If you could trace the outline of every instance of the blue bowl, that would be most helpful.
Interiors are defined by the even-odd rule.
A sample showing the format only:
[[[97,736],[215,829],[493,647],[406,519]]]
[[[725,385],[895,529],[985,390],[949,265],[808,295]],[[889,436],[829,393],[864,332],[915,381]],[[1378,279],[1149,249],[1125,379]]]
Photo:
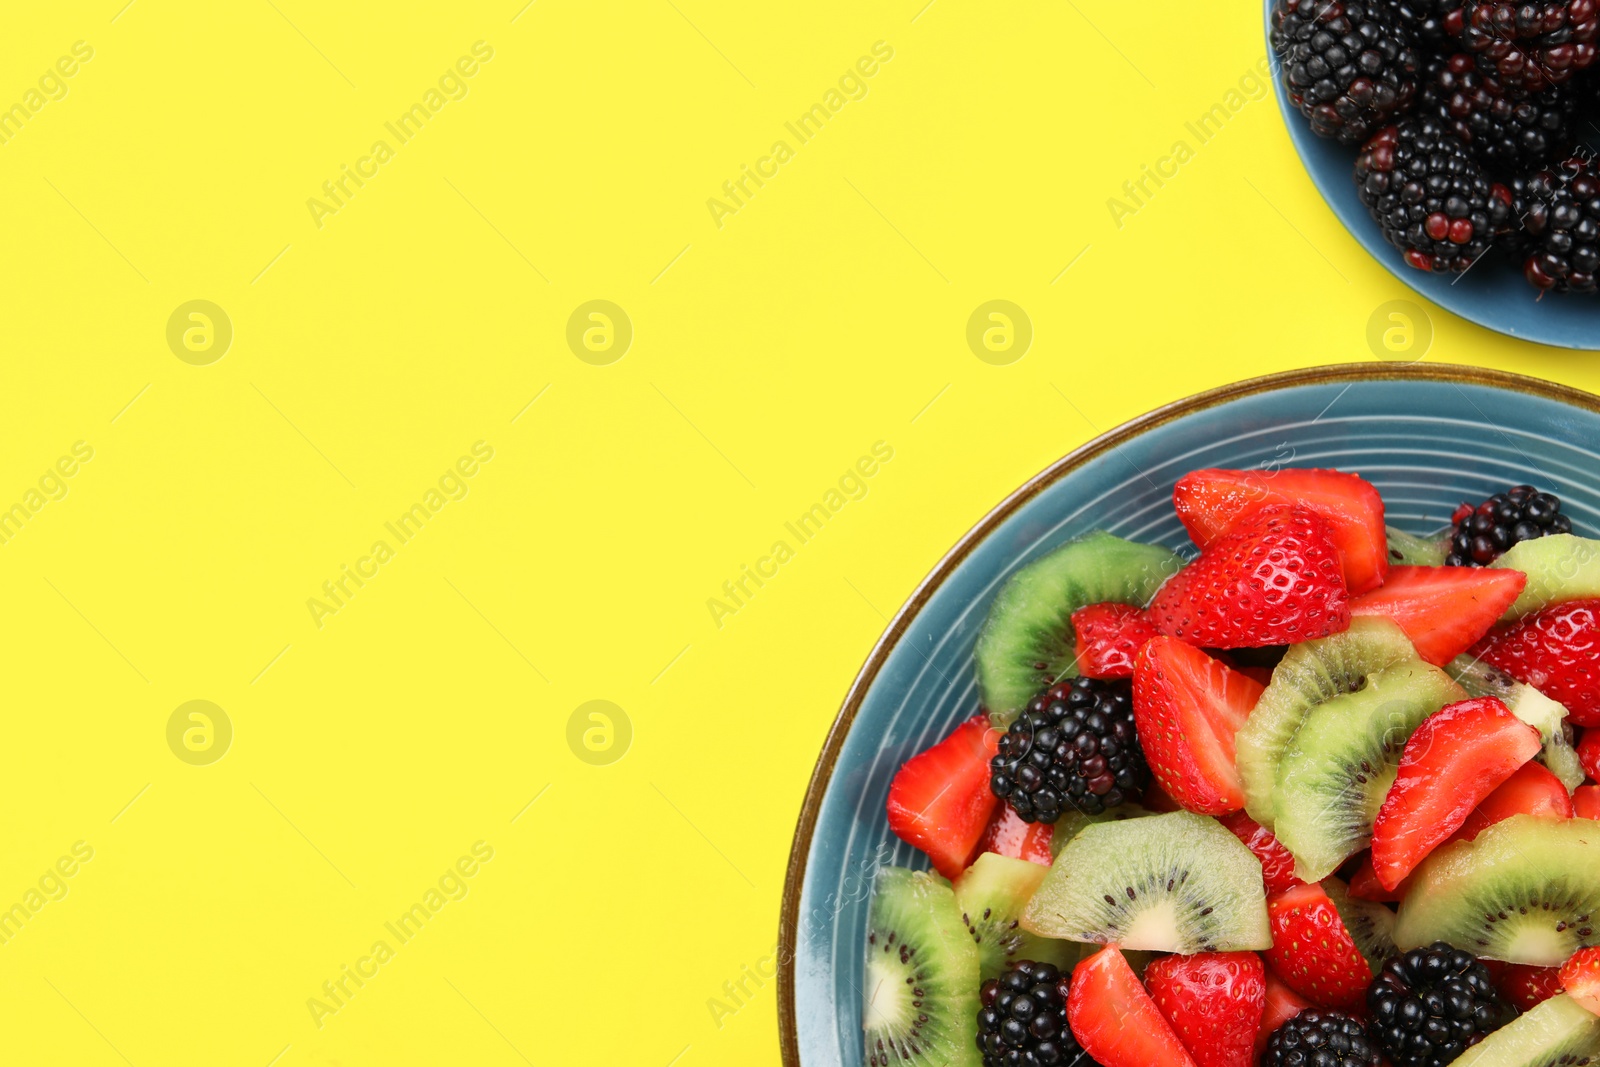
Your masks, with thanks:
[[[1367,251],[1408,287],[1439,306],[1467,320],[1503,334],[1548,345],[1583,350],[1600,350],[1600,296],[1550,293],[1543,296],[1521,276],[1521,270],[1496,250],[1489,253],[1463,276],[1430,274],[1405,265],[1402,254],[1385,240],[1379,226],[1360,200],[1352,172],[1357,149],[1315,135],[1308,121],[1289,100],[1280,77],[1274,80],[1277,100],[1294,145],[1313,182],[1342,224]],[[1275,0],[1266,0],[1267,50],[1271,57],[1271,17]]]
[[[861,1019],[865,929],[874,870],[879,863],[926,867],[925,857],[891,835],[884,812],[890,780],[903,761],[942,737],[979,708],[972,658],[976,636],[998,587],[1015,571],[1065,541],[1095,529],[1180,550],[1190,544],[1170,505],[1174,482],[1191,468],[1321,466],[1360,472],[1381,489],[1390,524],[1419,534],[1443,527],[1455,505],[1525,481],[1556,493],[1581,531],[1600,530],[1600,398],[1530,378],[1472,368],[1427,364],[1411,367],[1350,365],[1291,372],[1229,386],[1170,405],[1100,437],[1035,477],[980,521],[936,567],[894,619],[857,676],[826,742],[804,801],[790,859],[781,920],[780,1027],[785,1067],[858,1067],[863,1061]]]

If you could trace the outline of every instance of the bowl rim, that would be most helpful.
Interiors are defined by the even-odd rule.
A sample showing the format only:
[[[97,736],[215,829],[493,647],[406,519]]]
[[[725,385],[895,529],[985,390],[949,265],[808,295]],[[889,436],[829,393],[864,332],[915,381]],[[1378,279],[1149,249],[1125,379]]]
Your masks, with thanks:
[[[877,640],[850,686],[822,747],[802,802],[788,860],[780,914],[778,990],[779,1034],[783,1067],[802,1067],[795,1008],[795,965],[800,899],[818,816],[845,739],[867,693],[911,621],[977,545],[1026,502],[1093,459],[1158,426],[1239,398],[1304,386],[1366,381],[1420,380],[1483,386],[1534,395],[1600,413],[1600,396],[1542,379],[1495,369],[1448,363],[1387,364],[1346,363],[1308,367],[1245,379],[1170,402],[1094,437],[1027,480],[970,528],[919,583]]]

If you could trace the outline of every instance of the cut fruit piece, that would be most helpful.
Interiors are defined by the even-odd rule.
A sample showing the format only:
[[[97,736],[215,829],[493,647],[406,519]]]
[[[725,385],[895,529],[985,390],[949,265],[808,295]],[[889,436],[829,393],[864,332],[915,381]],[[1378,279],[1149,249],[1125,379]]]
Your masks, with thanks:
[[[1301,507],[1267,507],[1248,515],[1209,545],[1200,556],[1166,583],[1151,602],[1150,612],[1161,632],[1198,646],[1227,649],[1291,644],[1345,630],[1350,622],[1349,599],[1327,524],[1313,512]]]
[[[1484,829],[1516,814],[1528,814],[1555,820],[1571,818],[1573,814],[1572,799],[1563,784],[1542,765],[1530,762],[1525,764],[1473,809],[1452,840],[1474,840]]]
[[[1069,1026],[1076,1041],[1094,1062],[1108,1067],[1148,1067],[1157,1063],[1166,1067],[1196,1067],[1176,1033],[1162,1015],[1117,947],[1111,945],[1078,965],[1073,974],[1068,1001]]]
[[[1396,903],[1403,900],[1410,885],[1410,878],[1403,880],[1399,886],[1391,890],[1383,886],[1373,869],[1371,855],[1367,854],[1358,870],[1351,876],[1348,887],[1351,896],[1361,900],[1384,903]]]
[[[1353,595],[1382,585],[1388,566],[1388,538],[1384,523],[1384,504],[1376,488],[1357,475],[1331,470],[1290,468],[1270,471],[1205,469],[1188,472],[1174,487],[1174,504],[1182,523],[1203,551],[1244,518],[1272,505],[1300,505],[1318,514],[1328,526],[1341,563],[1344,580]]]
[[[1363,690],[1330,699],[1311,710],[1285,752],[1278,768],[1275,836],[1296,858],[1296,875],[1304,881],[1315,882],[1333,873],[1345,859],[1371,844],[1373,822],[1395,777],[1405,743],[1424,719],[1465,694],[1443,671],[1415,659],[1374,671]]]
[[[1319,884],[1333,903],[1348,934],[1375,975],[1397,952],[1393,938],[1394,912],[1381,904],[1353,897],[1345,884],[1338,879],[1330,877]]]
[[[1553,821],[1517,814],[1484,830],[1473,842],[1457,842],[1440,849],[1422,865],[1396,919],[1395,940],[1401,950],[1424,947],[1440,939],[1480,957],[1535,966],[1557,966],[1577,950],[1600,942],[1600,825],[1584,819]]]
[[[1054,827],[1050,824],[1024,821],[1009,804],[1002,801],[997,807],[977,847],[979,854],[990,852],[1048,867],[1053,859],[1052,842]]]
[[[1071,622],[1075,635],[1075,650],[1078,672],[1096,678],[1132,677],[1137,656],[1142,645],[1159,633],[1147,611],[1131,605],[1118,603],[1103,603],[1086,606],[1073,613]]]
[[[1253,1045],[1264,1012],[1266,989],[1262,959],[1254,952],[1162,956],[1147,968],[1143,980],[1156,1007],[1170,1024],[1198,1067],[1253,1067]]]
[[[1353,600],[1350,605],[1352,616],[1381,616],[1393,619],[1410,638],[1419,657],[1439,667],[1464,652],[1487,633],[1522,590],[1527,578],[1519,572],[1485,568],[1400,566],[1392,568],[1384,585]]]
[[[1362,689],[1372,673],[1399,662],[1416,659],[1413,647],[1395,622],[1381,618],[1355,618],[1346,632],[1291,647],[1273,670],[1271,681],[1235,739],[1246,809],[1255,821],[1271,830],[1275,816],[1273,802],[1279,761],[1310,710],[1321,702]]]
[[[1530,1011],[1490,1034],[1453,1061],[1452,1067],[1573,1067],[1600,1062],[1600,1018],[1588,1012],[1569,997],[1562,994],[1545,1001]]]
[[[1139,655],[1134,678],[1134,710],[1138,736],[1152,773],[1165,792],[1185,809],[1203,814],[1220,815],[1239,810],[1243,804],[1242,786],[1236,766],[1234,738],[1265,687],[1200,651],[1171,637],[1160,636],[1146,643]]]
[[[961,917],[979,950],[980,983],[1000,976],[1011,962],[1023,959],[1052,964],[1065,972],[1084,955],[1082,947],[1072,942],[1040,938],[1020,928],[1019,921],[1024,908],[1046,876],[1047,868],[1027,861],[985,852],[955,882],[953,888]]]
[[[1254,1049],[1259,1058],[1273,1032],[1300,1013],[1315,1006],[1287,985],[1269,966],[1265,971],[1266,995],[1262,1021],[1256,1037]]]
[[[976,644],[976,662],[982,704],[999,725],[1009,724],[1031,699],[1059,680],[1077,675],[1075,639],[1070,617],[1079,607],[1111,601],[1143,607],[1167,578],[1182,566],[1181,558],[1160,546],[1137,544],[1097,531],[1060,547],[1013,574],[997,594]]]
[[[1581,1006],[1593,1014],[1600,1016],[1600,948],[1590,948],[1578,952],[1559,969],[1558,976],[1564,991]]]
[[[886,866],[878,874],[869,918],[863,1020],[867,1056],[870,1063],[963,1067],[981,1067],[981,1058],[976,1049],[980,954],[960,917],[953,890],[934,875]]]
[[[1396,566],[1421,566],[1434,567],[1443,566],[1448,553],[1449,541],[1448,535],[1432,538],[1418,537],[1392,527],[1386,527],[1388,557],[1392,568]]]
[[[1376,973],[1346,927],[1338,908],[1322,884],[1306,884],[1276,895],[1269,902],[1272,944],[1264,954],[1274,970],[1292,990],[1321,1007],[1354,1010],[1364,1003],[1366,990]]]
[[[963,871],[986,827],[997,801],[990,789],[990,761],[997,751],[999,734],[982,714],[961,724],[949,737],[906,762],[891,783],[887,805],[888,822],[895,835],[925,852],[942,875],[952,879]]]
[[[1249,849],[1213,819],[1184,811],[1125,821],[1104,822],[1085,827],[1062,851],[1024,913],[1022,927],[1042,936],[1166,952],[1231,951],[1266,948],[1270,941],[1260,865]]]
[[[1280,892],[1301,883],[1294,873],[1294,858],[1276,839],[1271,832],[1258,824],[1243,812],[1237,812],[1218,820],[1248,847],[1261,863],[1265,891],[1269,894]]]
[[[1558,968],[1543,968],[1485,960],[1485,964],[1502,996],[1520,1012],[1527,1012],[1544,1001],[1562,993]]]
[[[1506,629],[1493,633],[1473,647],[1472,654],[1533,687],[1565,706],[1571,723],[1581,726],[1600,726],[1600,669],[1596,669],[1600,653],[1600,599],[1585,599],[1555,604],[1523,618]]]
[[[1589,778],[1600,780],[1600,728],[1591,727],[1585,730],[1576,747],[1576,752],[1582,769]]]
[[[1570,534],[1556,534],[1517,543],[1489,565],[1494,568],[1522,571],[1529,579],[1522,593],[1505,614],[1506,621],[1515,620],[1553,604],[1574,600],[1600,597],[1600,542]]]
[[[1451,704],[1425,719],[1406,743],[1394,781],[1373,824],[1371,858],[1374,870],[1383,887],[1393,890],[1432,851],[1451,837],[1467,820],[1475,808],[1540,751],[1539,731],[1518,719],[1495,697],[1480,697]]]
[[[1600,785],[1586,785],[1577,789],[1573,795],[1574,818],[1592,820],[1600,820]]]
[[[1583,772],[1569,736],[1570,727],[1565,726],[1567,709],[1531,686],[1518,681],[1503,671],[1470,656],[1461,656],[1451,661],[1445,668],[1471,696],[1492,696],[1501,700],[1518,718],[1539,730],[1544,747],[1540,760],[1571,791],[1583,781]]]
[[[1058,857],[1067,845],[1086,827],[1105,822],[1119,822],[1147,817],[1155,813],[1138,804],[1129,802],[1091,816],[1075,810],[1064,813],[1054,826],[1050,847],[1053,858]]]

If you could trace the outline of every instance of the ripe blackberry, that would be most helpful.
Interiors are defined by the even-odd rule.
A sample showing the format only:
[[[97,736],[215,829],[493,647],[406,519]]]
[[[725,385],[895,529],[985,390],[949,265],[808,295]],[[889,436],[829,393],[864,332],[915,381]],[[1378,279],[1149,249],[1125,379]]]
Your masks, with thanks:
[[[1395,7],[1403,27],[1417,40],[1437,46],[1445,42],[1455,42],[1461,38],[1465,25],[1464,0],[1396,0]]]
[[[1370,1033],[1396,1067],[1443,1067],[1511,1018],[1509,1009],[1494,986],[1487,968],[1470,954],[1441,941],[1425,949],[1414,949],[1387,962],[1368,990],[1368,1005],[1372,1014]]]
[[[1369,1038],[1365,1027],[1359,1020],[1340,1012],[1311,1009],[1304,1011],[1285,1022],[1271,1035],[1259,1061],[1261,1067],[1378,1067],[1380,1056],[1377,1047]]]
[[[1572,532],[1571,520],[1561,512],[1561,500],[1554,495],[1538,491],[1532,486],[1518,485],[1502,493],[1498,493],[1476,505],[1464,502],[1452,516],[1453,529],[1450,550],[1444,563],[1453,566],[1483,566],[1491,563],[1514,544],[1552,534]]]
[[[991,791],[1008,802],[1025,821],[1054,824],[1064,812],[1074,810],[1092,816],[1141,795],[1149,782],[1149,770],[1139,746],[1133,713],[1131,679],[1095,679],[1081,677],[1057,685],[1030,703],[999,740],[998,753],[991,761]]]
[[[1400,25],[1398,11],[1386,0],[1279,0],[1273,14],[1272,45],[1282,60],[1283,78],[1289,97],[1310,120],[1315,133],[1348,144],[1359,144],[1393,115],[1410,108],[1416,93],[1417,57]]]
[[[1509,177],[1535,170],[1571,146],[1570,127],[1575,109],[1575,96],[1565,87],[1557,86],[1535,96],[1508,89],[1491,75],[1481,73],[1473,56],[1460,52],[1432,63],[1420,91],[1423,109],[1440,117],[1491,175]]]
[[[1481,56],[1506,86],[1535,93],[1565,81],[1595,63],[1600,0],[1467,0],[1461,41],[1468,50]]]
[[[976,1044],[985,1067],[1030,1067],[1048,1065],[1082,1064],[1087,1058],[1071,1033],[1067,1019],[1066,986],[1070,979],[1051,964],[1020,960],[1013,963],[1002,976],[981,985]]]
[[[1497,234],[1511,227],[1512,195],[1505,185],[1492,184],[1482,168],[1437,116],[1414,116],[1379,132],[1362,149],[1354,169],[1360,196],[1390,242],[1402,251],[1409,266],[1438,273],[1462,273],[1490,248]]]
[[[1532,177],[1523,184],[1524,201],[1518,205],[1525,252],[1524,273],[1530,283],[1545,291],[1593,293],[1597,290],[1596,274],[1600,269],[1600,177],[1592,160],[1576,157]]]

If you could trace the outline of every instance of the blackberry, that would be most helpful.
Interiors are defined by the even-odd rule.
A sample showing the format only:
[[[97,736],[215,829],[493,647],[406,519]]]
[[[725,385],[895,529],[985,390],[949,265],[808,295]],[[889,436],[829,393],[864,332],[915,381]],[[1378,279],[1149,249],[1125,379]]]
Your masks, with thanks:
[[[1396,0],[1395,7],[1402,25],[1416,40],[1426,42],[1432,45],[1457,41],[1461,38],[1465,25],[1464,0]]]
[[[1092,1064],[1073,1037],[1067,1021],[1066,986],[1070,979],[1051,964],[1020,960],[1012,964],[1004,974],[981,985],[976,1044],[985,1067],[1032,1067],[1038,1065]]]
[[[1139,746],[1133,713],[1131,679],[1096,679],[1081,677],[1057,685],[1030,703],[999,741],[998,754],[991,759],[991,792],[1009,802],[1023,820],[1054,824],[1069,809],[1093,816],[1141,795],[1149,782],[1149,770]]]
[[[1442,1067],[1458,1058],[1467,1049],[1509,1020],[1510,1012],[1494,985],[1487,968],[1470,954],[1441,941],[1425,949],[1414,949],[1387,962],[1368,990],[1368,1005],[1371,1012],[1370,1033],[1396,1067]]]
[[[1423,109],[1440,117],[1491,175],[1509,177],[1533,171],[1569,148],[1576,100],[1572,92],[1559,85],[1535,96],[1506,88],[1493,76],[1481,73],[1472,55],[1459,53],[1434,61],[1420,91]]]
[[[1309,1009],[1284,1022],[1271,1036],[1259,1060],[1261,1067],[1377,1067],[1381,1059],[1377,1047],[1369,1038],[1365,1027],[1359,1020],[1340,1012]]]
[[[1576,156],[1527,180],[1522,187],[1524,199],[1518,206],[1526,256],[1523,266],[1526,279],[1538,289],[1565,292],[1593,293],[1597,290],[1596,274],[1600,269],[1600,178],[1591,159]]]
[[[1361,198],[1381,227],[1386,239],[1404,253],[1405,261],[1414,268],[1441,273],[1463,273],[1491,247],[1497,235],[1512,225],[1512,195],[1505,185],[1493,184],[1465,147],[1436,116],[1414,116],[1379,132],[1364,146],[1353,171]]]
[[[1272,45],[1282,60],[1283,79],[1290,99],[1308,117],[1316,134],[1348,144],[1360,144],[1394,115],[1409,108],[1416,98],[1418,58],[1400,24],[1400,14],[1388,0],[1279,0],[1273,14]]]
[[[1450,547],[1445,563],[1451,566],[1483,566],[1489,564],[1514,544],[1552,534],[1571,532],[1572,526],[1569,517],[1561,513],[1561,500],[1554,495],[1538,491],[1532,486],[1518,485],[1502,493],[1498,493],[1476,505],[1464,502],[1452,516],[1453,529]]]
[[[1469,51],[1479,54],[1500,80],[1509,87],[1536,93],[1564,81],[1595,63],[1600,0],[1467,0],[1461,40]]]

